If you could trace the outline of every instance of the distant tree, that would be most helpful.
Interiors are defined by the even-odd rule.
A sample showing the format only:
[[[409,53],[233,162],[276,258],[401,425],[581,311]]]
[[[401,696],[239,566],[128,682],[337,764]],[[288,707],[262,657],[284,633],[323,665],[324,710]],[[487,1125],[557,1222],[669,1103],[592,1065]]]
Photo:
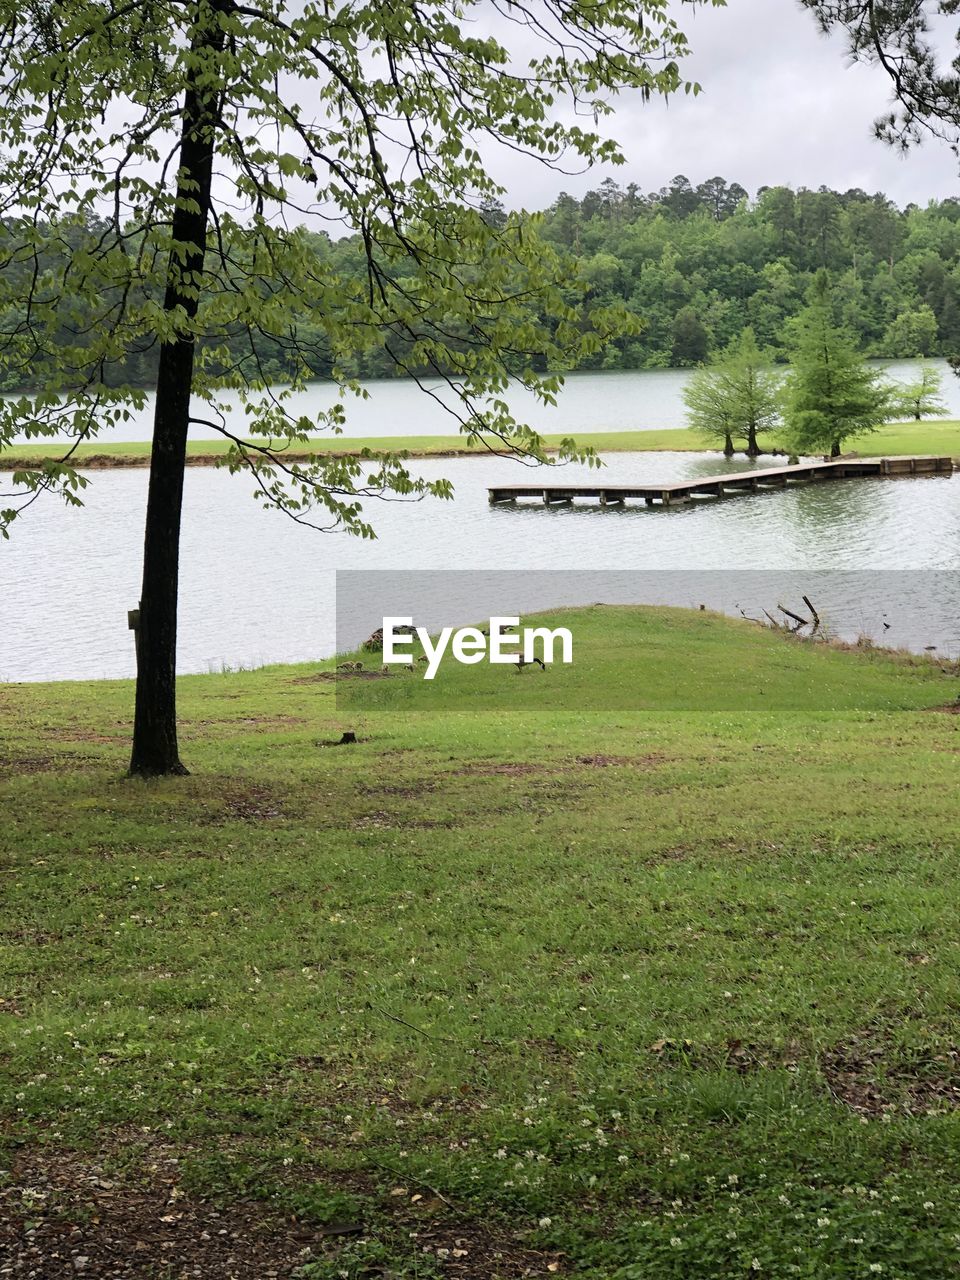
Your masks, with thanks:
[[[699,195],[685,175],[677,175],[671,181],[668,187],[661,189],[656,198],[665,211],[672,217],[679,218],[685,218],[702,208]]]
[[[709,336],[695,308],[688,306],[678,311],[674,319],[671,357],[674,367],[681,367],[699,364],[706,360],[708,352]]]
[[[896,402],[897,412],[912,416],[918,422],[924,417],[945,416],[949,411],[942,397],[942,378],[940,373],[934,366],[924,364],[921,369],[919,378],[908,384],[902,384],[896,388]]]
[[[715,364],[697,371],[684,390],[683,395],[693,429],[724,438],[724,453],[733,453],[732,437],[744,438],[748,456],[755,457],[761,453],[757,435],[773,428],[779,419],[780,403],[780,376],[771,369],[771,356],[758,347],[753,330],[748,327],[724,352]]]
[[[897,358],[910,358],[930,356],[937,349],[938,327],[936,316],[929,306],[923,305],[918,308],[902,312],[891,322],[877,347],[877,354]]]
[[[624,193],[613,178],[607,177],[601,182],[598,192],[600,216],[608,220],[614,220],[618,219],[623,209],[624,201]]]
[[[692,430],[723,441],[723,454],[729,458],[735,451],[733,440],[735,422],[730,398],[721,386],[715,370],[708,368],[701,368],[695,372],[682,391],[682,397],[688,412],[688,422]]]
[[[567,247],[575,250],[579,248],[581,213],[580,203],[572,196],[565,192],[561,192],[551,208],[548,232],[552,238]]]
[[[479,207],[480,215],[486,225],[496,230],[501,231],[507,226],[508,216],[502,201],[498,198],[488,194],[481,201]]]
[[[722,177],[716,176],[699,185],[695,190],[699,203],[708,209],[715,221],[719,222],[735,213],[741,203],[749,194],[739,183],[728,184]]]
[[[760,215],[776,230],[779,240],[780,252],[786,252],[795,239],[797,228],[797,202],[795,193],[789,188],[777,186],[765,188],[759,199]]]
[[[792,366],[784,387],[783,414],[790,446],[795,453],[829,452],[832,457],[839,456],[845,439],[874,430],[896,414],[893,389],[878,371],[869,367],[858,353],[853,335],[835,323],[829,277],[821,270],[813,283],[806,308],[791,323]]]
[[[805,265],[812,270],[834,266],[838,248],[841,205],[835,193],[822,186],[816,191],[802,189],[797,192],[797,223],[798,235],[805,252]]]

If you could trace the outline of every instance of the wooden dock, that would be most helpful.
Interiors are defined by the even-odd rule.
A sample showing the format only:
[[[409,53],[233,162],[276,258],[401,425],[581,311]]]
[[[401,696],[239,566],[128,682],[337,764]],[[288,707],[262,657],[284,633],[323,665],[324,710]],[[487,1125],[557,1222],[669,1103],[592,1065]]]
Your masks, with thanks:
[[[578,498],[597,499],[601,505],[622,505],[629,499],[641,500],[648,506],[669,506],[683,504],[702,498],[719,498],[740,493],[758,492],[800,483],[866,477],[894,477],[916,475],[948,475],[954,470],[951,457],[920,456],[916,457],[869,458],[850,457],[772,468],[761,468],[720,476],[712,476],[670,484],[640,485],[528,485],[491,487],[488,491],[490,504],[497,504],[533,498],[547,505],[571,503]]]

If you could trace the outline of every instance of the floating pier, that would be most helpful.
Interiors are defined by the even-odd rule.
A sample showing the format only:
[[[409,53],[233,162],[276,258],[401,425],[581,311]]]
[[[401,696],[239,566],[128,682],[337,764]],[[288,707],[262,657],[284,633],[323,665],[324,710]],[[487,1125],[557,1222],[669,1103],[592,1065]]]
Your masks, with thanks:
[[[702,498],[714,498],[786,487],[793,484],[866,477],[894,477],[914,475],[947,475],[953,472],[953,460],[949,457],[918,456],[914,457],[874,458],[851,457],[772,468],[765,468],[669,484],[641,485],[528,485],[491,487],[488,491],[490,504],[497,504],[533,498],[547,505],[572,503],[576,498],[595,499],[602,505],[622,505],[630,499],[642,500],[647,506],[669,506],[683,504]]]

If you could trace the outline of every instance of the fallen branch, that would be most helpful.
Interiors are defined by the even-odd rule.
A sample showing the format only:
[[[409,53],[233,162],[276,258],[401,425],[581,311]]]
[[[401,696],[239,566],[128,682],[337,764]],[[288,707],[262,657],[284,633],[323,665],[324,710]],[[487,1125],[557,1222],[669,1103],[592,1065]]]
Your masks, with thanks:
[[[807,595],[803,595],[802,600],[809,609],[812,616],[815,629],[820,627],[820,616]]]
[[[777,608],[788,617],[801,626],[812,625],[809,619],[804,618],[788,609],[780,603]]]

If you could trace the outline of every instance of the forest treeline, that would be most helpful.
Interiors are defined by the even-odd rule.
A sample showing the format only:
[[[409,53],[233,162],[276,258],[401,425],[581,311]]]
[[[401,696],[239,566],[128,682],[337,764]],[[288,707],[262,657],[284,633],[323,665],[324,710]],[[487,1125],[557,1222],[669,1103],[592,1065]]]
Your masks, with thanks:
[[[568,296],[585,314],[592,308],[621,305],[643,322],[641,332],[613,340],[584,363],[591,368],[626,369],[696,366],[711,360],[749,328],[760,346],[779,360],[787,352],[787,322],[801,311],[816,272],[829,271],[836,321],[849,329],[863,355],[898,358],[960,353],[960,197],[900,208],[880,193],[763,187],[752,198],[742,185],[717,177],[696,186],[679,175],[658,192],[643,193],[635,182],[622,186],[609,178],[579,200],[564,192],[536,220],[536,233],[576,264],[581,282]],[[237,333],[234,356],[253,378],[284,379],[294,372],[290,345],[263,333]],[[367,259],[359,238],[310,233],[309,241],[323,267],[360,291],[366,287]],[[416,359],[392,336],[390,343],[371,343],[361,353],[335,357],[340,371],[360,378],[393,375],[399,358],[417,373]],[[156,340],[129,348],[124,358],[103,372],[105,382],[150,386],[156,373]],[[335,362],[322,328],[303,313],[296,321],[299,352],[310,351],[310,374],[329,377]],[[66,298],[63,344],[83,343],[83,319],[73,313]],[[482,216],[494,225],[505,224],[511,216],[498,202],[488,202]],[[5,373],[5,389],[30,385],[29,368]],[[8,303],[7,314],[0,314],[0,331],[24,320]],[[102,242],[103,228],[91,227],[85,233]],[[8,247],[16,229],[8,223],[3,229]],[[32,272],[35,264],[26,259],[18,270]],[[4,270],[17,271],[14,254]],[[56,263],[41,264],[56,273]]]
[[[830,272],[837,320],[854,334],[863,355],[896,358],[953,354],[960,350],[960,198],[898,208],[882,194],[765,187],[752,200],[741,185],[716,177],[695,187],[680,175],[662,190],[643,196],[633,184],[622,188],[609,179],[581,200],[562,194],[546,214],[544,235],[577,256],[597,301],[620,299],[646,323],[641,335],[616,342],[597,360],[597,367],[629,369],[695,365],[706,361],[750,327],[760,345],[782,355],[786,348],[785,322],[800,312],[817,271]]]

